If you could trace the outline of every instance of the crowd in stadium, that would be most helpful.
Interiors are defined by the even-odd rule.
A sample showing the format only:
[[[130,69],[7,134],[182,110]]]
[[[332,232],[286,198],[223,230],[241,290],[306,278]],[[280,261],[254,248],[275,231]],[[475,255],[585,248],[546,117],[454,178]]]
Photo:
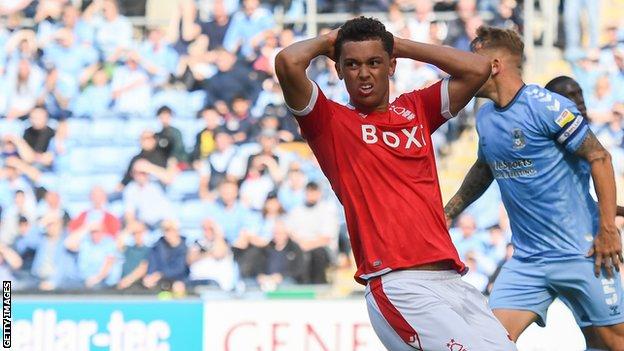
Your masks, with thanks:
[[[167,24],[133,25],[128,15],[146,15],[130,1],[13,0],[0,3],[0,209],[0,275],[19,289],[52,291],[117,289],[131,291],[168,289],[180,295],[193,286],[208,285],[230,291],[244,286],[272,290],[281,284],[327,284],[329,267],[349,267],[352,263],[342,208],[298,132],[297,124],[285,107],[280,87],[274,76],[273,59],[280,49],[306,36],[304,25],[278,25],[273,14],[284,13],[288,19],[304,15],[304,1],[214,0],[177,0]],[[425,42],[448,45],[467,50],[477,27],[486,24],[523,29],[521,4],[513,0],[396,0],[340,1],[318,0],[320,11],[387,11],[387,27],[393,34]],[[581,49],[580,39],[567,42],[566,55],[583,90],[594,131],[613,155],[617,173],[624,174],[624,156],[624,28],[614,25],[607,28],[603,47],[592,16],[589,48]],[[484,292],[511,251],[509,224],[494,186],[451,227],[451,236],[470,271],[464,278]],[[405,60],[400,62],[391,87],[393,96],[433,83],[445,74],[432,66]],[[348,96],[329,59],[317,59],[308,72],[330,99],[346,104]],[[437,132],[434,138],[438,150],[454,140],[473,116],[474,103],[460,117]],[[573,11],[564,10],[567,37],[581,36]],[[437,20],[434,12],[451,11],[452,20]]]

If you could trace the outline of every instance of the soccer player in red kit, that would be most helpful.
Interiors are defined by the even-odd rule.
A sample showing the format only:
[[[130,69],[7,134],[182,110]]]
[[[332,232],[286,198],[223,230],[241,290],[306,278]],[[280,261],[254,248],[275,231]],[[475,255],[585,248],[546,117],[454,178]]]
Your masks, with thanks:
[[[393,37],[377,19],[360,17],[348,21],[339,29],[315,38],[295,43],[281,51],[276,58],[276,70],[287,104],[299,123],[303,135],[309,144],[344,208],[352,246],[357,265],[356,281],[366,285],[366,300],[373,328],[385,346],[391,351],[414,350],[449,350],[480,351],[515,350],[504,329],[488,309],[484,297],[475,289],[460,279],[460,273],[465,270],[446,228],[433,150],[430,134],[460,111],[490,76],[490,62],[482,56],[446,47],[430,45]],[[451,75],[427,88],[400,95],[394,102],[389,103],[389,78],[393,75],[398,57],[431,63]],[[312,59],[322,54],[334,59],[339,77],[344,80],[351,101],[345,106],[328,100],[316,84],[307,78],[306,70]]]

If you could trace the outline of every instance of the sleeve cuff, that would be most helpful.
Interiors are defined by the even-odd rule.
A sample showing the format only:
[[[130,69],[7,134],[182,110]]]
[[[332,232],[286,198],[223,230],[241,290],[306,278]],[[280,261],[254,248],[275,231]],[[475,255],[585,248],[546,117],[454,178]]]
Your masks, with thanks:
[[[306,107],[300,110],[298,110],[294,109],[287,105],[286,105],[289,110],[292,114],[296,116],[301,117],[308,115],[313,109],[316,103],[318,96],[318,86],[312,80],[308,80],[312,83],[312,91],[309,102],[308,103]]]
[[[450,111],[449,85],[450,78],[443,78],[441,85],[440,97],[441,101],[441,114],[444,118],[448,120],[455,117]]]

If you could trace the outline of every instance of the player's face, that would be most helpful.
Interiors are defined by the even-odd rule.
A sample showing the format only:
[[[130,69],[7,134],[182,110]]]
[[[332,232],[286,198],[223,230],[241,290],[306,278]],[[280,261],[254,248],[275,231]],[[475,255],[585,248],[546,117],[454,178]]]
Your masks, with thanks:
[[[579,111],[584,118],[587,118],[587,112],[582,92],[582,90],[579,85],[573,82],[569,82],[571,83],[566,84],[563,89],[562,94],[571,100],[576,104]]]
[[[394,74],[396,63],[396,59],[390,57],[384,49],[381,40],[369,40],[365,41],[351,41],[343,43],[340,60],[336,65],[336,69],[339,77],[345,80],[345,85],[350,97],[350,102],[359,109],[365,111],[384,110],[388,104],[389,94],[389,77]]]

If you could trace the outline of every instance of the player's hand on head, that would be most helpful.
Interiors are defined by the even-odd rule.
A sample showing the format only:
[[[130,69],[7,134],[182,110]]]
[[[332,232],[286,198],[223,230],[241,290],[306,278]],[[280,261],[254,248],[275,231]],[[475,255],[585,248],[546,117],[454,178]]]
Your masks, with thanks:
[[[622,243],[620,234],[614,223],[613,226],[601,227],[598,234],[596,236],[592,247],[587,254],[588,257],[594,256],[595,261],[594,266],[594,270],[596,277],[600,277],[600,273],[603,267],[604,268],[608,279],[615,275],[614,270],[619,272],[621,263],[624,263],[624,256],[622,252]]]
[[[340,27],[337,28],[330,31],[323,35],[327,38],[327,39],[330,45],[328,51],[325,55],[334,61],[336,61],[334,47],[334,45],[337,39],[338,33],[340,29]]]

